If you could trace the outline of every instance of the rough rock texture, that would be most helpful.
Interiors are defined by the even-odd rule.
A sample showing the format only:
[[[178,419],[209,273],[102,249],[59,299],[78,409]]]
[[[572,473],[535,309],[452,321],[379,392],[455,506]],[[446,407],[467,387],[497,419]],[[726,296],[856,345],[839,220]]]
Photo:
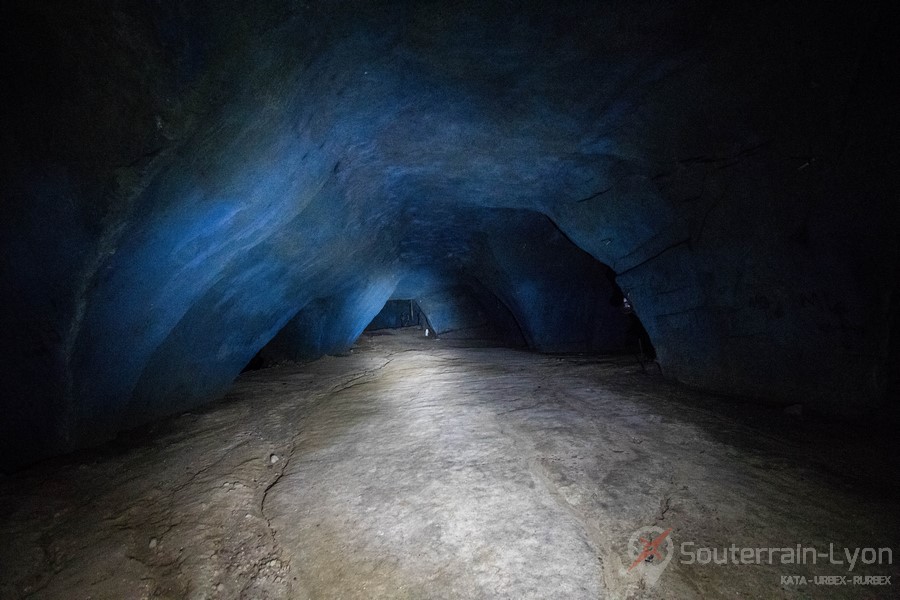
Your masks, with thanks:
[[[164,421],[113,446],[53,461],[0,480],[0,598],[323,599],[531,599],[894,598],[900,570],[892,565],[809,565],[685,564],[677,553],[654,586],[641,568],[630,570],[629,537],[640,527],[671,528],[676,548],[686,541],[722,553],[731,546],[828,548],[893,547],[896,556],[898,479],[889,476],[896,431],[878,424],[836,437],[830,426],[786,418],[780,409],[730,403],[643,372],[634,359],[540,355],[508,349],[459,348],[453,340],[430,341],[415,330],[363,338],[353,355],[245,373],[223,403]],[[893,586],[782,585],[781,575],[890,575]]]
[[[890,339],[897,271],[897,115],[888,91],[897,87],[890,21],[878,5],[739,5],[705,2],[299,2],[138,2],[111,0],[86,6],[48,0],[4,2],[0,17],[4,95],[0,181],[5,211],[0,233],[4,415],[0,445],[11,463],[106,438],[118,429],[218,397],[248,361],[282,329],[298,357],[343,351],[389,298],[423,298],[438,290],[468,285],[500,300],[529,345],[538,350],[606,350],[624,322],[610,321],[608,265],[637,310],[666,373],[692,384],[837,412],[871,409],[882,398],[896,353]]]

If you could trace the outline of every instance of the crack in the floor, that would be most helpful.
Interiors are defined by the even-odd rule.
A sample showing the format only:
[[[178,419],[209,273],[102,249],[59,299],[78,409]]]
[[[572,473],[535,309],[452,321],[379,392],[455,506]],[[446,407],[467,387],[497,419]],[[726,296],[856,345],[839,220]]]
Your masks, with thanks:
[[[262,491],[259,503],[259,512],[265,523],[273,544],[274,554],[263,558],[256,566],[255,571],[242,591],[242,595],[259,575],[264,565],[274,559],[278,560],[281,565],[286,565],[290,570],[290,560],[280,551],[277,537],[278,533],[272,522],[273,518],[267,513],[266,506],[270,494],[280,483],[288,471],[289,466],[294,459],[300,436],[305,432],[299,428],[297,432],[292,435],[286,452],[276,475],[266,486]],[[329,399],[351,388],[371,382],[374,375],[380,372],[394,360],[393,356],[399,353],[391,353],[381,365],[350,377],[340,384],[328,390],[320,392],[318,397],[305,407],[306,416],[313,414],[316,408]],[[364,381],[359,381],[364,378],[371,378]]]
[[[560,490],[543,464],[541,458],[519,432],[515,432],[511,426],[498,423],[501,434],[511,440],[519,455],[527,461],[528,470],[534,480],[552,497],[559,507],[578,523],[584,532],[586,539],[599,563],[600,584],[603,596],[608,594],[614,597],[625,597],[630,591],[620,580],[613,577],[611,562],[608,558],[614,557],[613,550],[598,527],[580,510],[570,502]]]
[[[358,381],[364,378],[371,377],[382,370],[393,362],[395,353],[391,353],[385,361],[379,366],[366,370],[362,373],[348,379],[329,390],[324,394],[331,396],[341,393],[356,386],[371,383],[372,379],[368,379],[365,381]]]
[[[508,414],[532,409],[547,405],[546,402],[539,402],[524,406],[510,409],[506,410],[496,413],[497,416],[507,415]]]

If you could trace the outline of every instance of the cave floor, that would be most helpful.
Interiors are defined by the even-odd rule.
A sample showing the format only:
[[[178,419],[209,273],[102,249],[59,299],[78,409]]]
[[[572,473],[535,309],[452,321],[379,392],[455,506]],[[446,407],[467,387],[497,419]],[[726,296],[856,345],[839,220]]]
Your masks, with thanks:
[[[633,357],[549,356],[424,338],[415,329],[361,337],[351,355],[245,373],[222,402],[130,433],[100,449],[50,461],[0,479],[0,595],[4,598],[525,598],[888,598],[900,581],[895,565],[836,565],[821,557],[815,565],[764,564],[685,564],[685,550],[716,547],[720,559],[732,543],[739,548],[811,546],[845,561],[843,548],[890,546],[897,543],[896,482],[879,471],[878,452],[864,435],[833,437],[828,425],[812,425],[775,409],[731,402],[669,382],[641,368]],[[628,540],[645,525],[673,530],[660,548],[670,559],[654,585],[652,563],[629,570],[635,551]],[[784,583],[787,576],[851,575],[844,585]],[[893,586],[854,586],[852,576],[890,575]]]

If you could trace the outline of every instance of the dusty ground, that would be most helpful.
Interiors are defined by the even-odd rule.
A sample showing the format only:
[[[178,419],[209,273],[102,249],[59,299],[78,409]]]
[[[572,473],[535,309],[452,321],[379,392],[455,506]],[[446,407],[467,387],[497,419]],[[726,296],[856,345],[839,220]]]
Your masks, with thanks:
[[[900,559],[896,480],[877,431],[859,433],[697,393],[641,370],[633,358],[555,357],[510,350],[460,347],[461,342],[424,340],[414,331],[362,338],[352,355],[246,373],[223,402],[128,435],[115,444],[0,478],[0,594],[3,598],[116,599],[139,598],[861,598],[895,597],[900,581],[897,565],[836,565],[823,558],[809,565],[750,565],[683,565],[682,543],[711,548],[807,546],[842,557],[844,548],[892,546],[892,560]],[[628,571],[637,550],[628,543],[633,532],[646,525],[672,530],[668,565],[653,585],[653,562]],[[845,585],[785,584],[781,575],[849,575]],[[853,586],[852,575],[890,575],[892,586]]]

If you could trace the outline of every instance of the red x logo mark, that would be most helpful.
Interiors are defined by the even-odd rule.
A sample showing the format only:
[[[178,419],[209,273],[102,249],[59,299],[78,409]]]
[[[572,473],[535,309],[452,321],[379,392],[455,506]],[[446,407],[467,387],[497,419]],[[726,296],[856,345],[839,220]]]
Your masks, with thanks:
[[[655,557],[663,561],[663,557],[659,550],[660,545],[671,532],[673,528],[669,528],[652,540],[647,540],[644,538],[639,538],[639,540],[644,546],[642,551],[629,568],[629,571],[642,562],[648,559],[648,557]]]

